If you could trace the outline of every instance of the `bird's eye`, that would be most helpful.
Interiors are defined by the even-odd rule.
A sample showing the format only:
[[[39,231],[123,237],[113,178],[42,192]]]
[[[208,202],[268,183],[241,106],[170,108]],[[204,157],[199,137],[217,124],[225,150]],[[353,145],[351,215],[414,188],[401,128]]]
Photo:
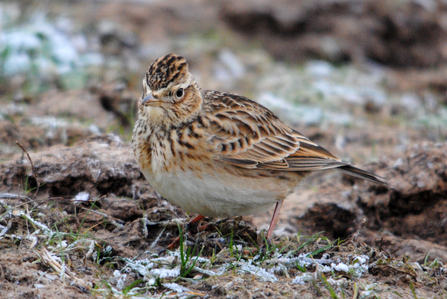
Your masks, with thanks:
[[[184,92],[183,88],[179,88],[181,89],[178,89],[176,93],[176,97],[179,98],[183,97],[184,93]]]

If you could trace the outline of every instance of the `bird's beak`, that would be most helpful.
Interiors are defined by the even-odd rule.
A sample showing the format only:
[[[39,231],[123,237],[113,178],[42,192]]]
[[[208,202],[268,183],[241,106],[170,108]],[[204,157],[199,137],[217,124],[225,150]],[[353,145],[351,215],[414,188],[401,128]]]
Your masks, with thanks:
[[[160,101],[153,96],[152,92],[144,98],[141,103],[141,105],[148,106],[160,106],[162,102],[163,101]]]

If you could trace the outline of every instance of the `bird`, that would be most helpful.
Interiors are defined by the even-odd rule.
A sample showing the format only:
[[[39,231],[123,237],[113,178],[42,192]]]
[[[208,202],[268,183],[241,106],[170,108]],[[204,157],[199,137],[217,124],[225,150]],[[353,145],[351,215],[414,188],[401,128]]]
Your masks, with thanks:
[[[202,90],[189,70],[189,65],[184,57],[174,54],[167,54],[157,59],[149,67],[143,80],[143,94],[138,103],[138,118],[135,124],[131,143],[135,157],[144,176],[151,186],[162,196],[170,202],[180,207],[186,212],[199,214],[191,222],[201,221],[205,216],[222,218],[257,214],[275,208],[266,236],[267,240],[271,239],[284,199],[298,188],[301,180],[314,171],[336,169],[352,176],[368,180],[374,183],[388,185],[384,178],[353,166],[312,141],[280,120],[272,111],[258,103],[243,96],[225,92],[210,90]]]

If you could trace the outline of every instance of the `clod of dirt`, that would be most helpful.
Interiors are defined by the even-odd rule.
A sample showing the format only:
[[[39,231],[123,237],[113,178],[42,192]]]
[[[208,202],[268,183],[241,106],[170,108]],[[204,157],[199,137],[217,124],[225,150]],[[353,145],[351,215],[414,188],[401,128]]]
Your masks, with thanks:
[[[283,0],[281,1],[231,1],[222,6],[223,17],[227,24],[244,35],[262,42],[263,46],[279,59],[300,61],[311,56],[336,62],[351,61],[359,61],[371,59],[390,66],[407,67],[429,67],[441,64],[447,60],[444,47],[447,37],[442,12],[446,7],[438,3],[434,4],[435,8],[413,2],[400,2],[392,0],[382,1],[369,0],[360,2],[338,1],[306,1],[299,6],[293,1]]]
[[[123,143],[117,136],[111,135],[92,136],[87,140],[72,147],[56,146],[50,148],[44,152],[30,154],[36,172],[32,173],[30,164],[26,156],[19,155],[0,166],[0,190],[9,192],[18,193],[35,188],[40,184],[39,191],[39,196],[60,197],[72,197],[81,192],[87,192],[91,199],[112,193],[118,196],[136,198],[135,190],[145,191],[149,188],[134,159],[130,145]]]

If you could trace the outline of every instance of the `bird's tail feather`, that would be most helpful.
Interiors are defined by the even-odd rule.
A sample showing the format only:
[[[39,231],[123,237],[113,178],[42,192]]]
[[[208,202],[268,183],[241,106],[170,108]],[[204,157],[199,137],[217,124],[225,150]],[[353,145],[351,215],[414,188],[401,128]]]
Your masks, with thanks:
[[[346,165],[344,166],[338,167],[337,169],[349,175],[360,178],[365,179],[378,184],[383,184],[389,186],[389,185],[385,179],[379,176],[374,174],[355,167],[350,165]]]

